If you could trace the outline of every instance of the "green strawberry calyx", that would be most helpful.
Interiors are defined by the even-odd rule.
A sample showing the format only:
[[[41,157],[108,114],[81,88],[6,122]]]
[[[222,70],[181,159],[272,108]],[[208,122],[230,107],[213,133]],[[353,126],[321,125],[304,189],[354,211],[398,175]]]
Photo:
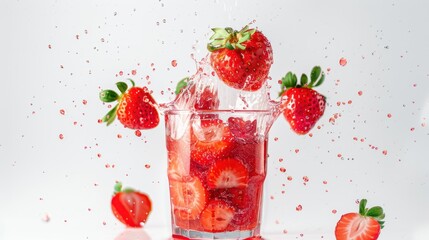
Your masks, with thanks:
[[[311,88],[319,86],[323,83],[325,79],[325,75],[320,66],[316,66],[311,70],[310,77],[310,83],[307,75],[303,73],[301,76],[299,83],[296,75],[290,71],[282,78],[281,83],[281,91],[279,95],[280,96],[287,90],[291,88],[301,88],[299,87]]]
[[[124,188],[124,189],[122,188],[123,186],[121,182],[117,182],[114,186],[114,191],[113,195],[115,195],[121,192],[126,193],[130,193],[137,192],[134,189],[130,188]]]
[[[366,199],[362,199],[360,202],[359,207],[359,214],[364,217],[370,217],[375,219],[380,225],[381,229],[383,229],[385,221],[383,221],[385,217],[385,214],[382,207],[378,206],[375,206],[371,208],[368,208],[366,207],[367,201]]]
[[[190,79],[189,77],[186,77],[182,79],[177,83],[175,93],[177,95],[179,95],[183,88],[184,90],[185,86],[186,88]]]
[[[117,82],[116,85],[119,90],[121,94],[116,93],[114,90],[109,90],[111,89],[104,90],[99,93],[99,97],[102,102],[108,103],[116,101],[120,102],[123,96],[126,92],[128,88],[128,85],[124,82]],[[101,122],[106,122],[108,127],[115,119],[118,106],[118,104],[116,104],[101,120],[103,121]],[[131,82],[133,88],[136,85],[132,79],[127,79]]]
[[[207,49],[211,52],[225,48],[231,50],[239,49],[241,50],[245,50],[245,48],[242,44],[250,39],[252,35],[256,32],[256,29],[249,29],[248,24],[239,31],[233,29],[229,27],[223,28],[212,28],[213,34],[210,39],[211,42],[207,44]]]

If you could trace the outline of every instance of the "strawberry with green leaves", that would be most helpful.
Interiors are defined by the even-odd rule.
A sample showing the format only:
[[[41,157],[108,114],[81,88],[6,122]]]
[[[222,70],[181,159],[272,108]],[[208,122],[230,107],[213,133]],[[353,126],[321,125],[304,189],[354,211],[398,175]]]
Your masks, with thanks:
[[[335,235],[337,240],[375,240],[379,238],[380,232],[383,227],[385,214],[383,210],[380,206],[376,206],[371,208],[370,209],[366,208],[367,200],[365,199],[360,200],[359,213],[350,213],[344,214],[338,222],[335,229]]]
[[[208,49],[211,53],[210,56],[211,64],[220,79],[226,84],[231,87],[248,91],[255,91],[261,88],[267,79],[270,68],[273,62],[273,56],[271,44],[265,36],[259,31],[255,29],[250,29],[247,25],[239,31],[229,28],[213,28],[214,33],[210,39],[212,41],[207,45]]]
[[[121,93],[120,95],[112,90],[103,90],[99,96],[101,101],[108,103],[111,102],[118,101],[118,104],[107,113],[101,120],[109,125],[115,120],[116,116],[124,126],[124,127],[132,129],[150,129],[156,127],[159,123],[159,116],[157,108],[157,104],[151,95],[147,87],[136,87],[133,80],[129,79],[132,84],[132,87],[128,89],[128,85],[124,82],[117,82],[116,84]]]
[[[285,118],[289,123],[293,131],[294,131],[298,134],[306,134],[311,130],[322,116],[324,112],[326,103],[326,98],[322,95],[313,89],[323,83],[325,76],[323,72],[319,66],[317,66],[312,69],[310,77],[310,83],[306,74],[302,74],[299,83],[296,75],[289,71],[282,79],[281,90],[280,94],[282,98],[282,104],[283,114]]]

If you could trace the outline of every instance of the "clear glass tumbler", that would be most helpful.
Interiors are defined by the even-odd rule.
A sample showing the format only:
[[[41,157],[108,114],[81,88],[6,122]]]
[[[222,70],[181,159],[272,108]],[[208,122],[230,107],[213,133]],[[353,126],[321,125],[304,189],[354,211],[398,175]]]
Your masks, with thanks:
[[[271,125],[272,115],[270,111],[252,110],[230,111],[191,111],[171,110],[165,112],[166,145],[168,153],[168,174],[170,195],[173,238],[184,239],[253,239],[260,235],[263,184],[266,176],[267,142],[269,129]]]

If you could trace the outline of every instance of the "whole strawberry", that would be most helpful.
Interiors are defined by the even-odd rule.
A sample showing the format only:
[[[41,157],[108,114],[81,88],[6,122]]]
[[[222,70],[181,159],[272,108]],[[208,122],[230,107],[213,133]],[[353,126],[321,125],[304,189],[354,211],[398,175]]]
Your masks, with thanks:
[[[271,44],[265,36],[259,31],[255,29],[250,29],[246,26],[239,31],[234,30],[231,28],[213,28],[214,34],[210,39],[211,41],[208,45],[208,49],[211,53],[210,58],[212,66],[221,80],[231,87],[248,91],[255,91],[261,88],[267,79],[270,68],[273,62],[273,56]]]
[[[282,80],[282,90],[280,94],[282,98],[282,102],[281,106],[284,116],[289,123],[293,131],[294,131],[298,134],[306,134],[311,130],[324,113],[326,102],[326,98],[311,88],[321,85],[323,83],[325,76],[323,72],[319,66],[315,66],[312,70],[310,78],[312,78],[308,84],[308,78],[306,74],[302,74],[299,84],[296,75],[289,71]]]
[[[152,203],[148,195],[130,188],[122,189],[122,185],[119,181],[114,188],[115,189],[114,194],[111,200],[111,208],[113,213],[116,218],[124,224],[129,227],[142,227],[142,225],[146,223],[148,217],[152,210]]]
[[[157,104],[146,87],[135,87],[135,84],[133,80],[129,79],[132,83],[132,87],[128,89],[128,85],[124,82],[118,82],[116,84],[122,95],[118,95],[114,90],[103,90],[99,96],[101,101],[106,102],[111,102],[118,101],[118,104],[105,115],[101,120],[109,125],[114,121],[117,115],[119,120],[126,128],[135,129],[150,129],[156,127],[159,123],[159,115],[156,106]]]
[[[360,202],[359,213],[349,213],[342,215],[336,226],[335,231],[335,235],[337,240],[375,240],[379,238],[380,232],[383,227],[384,223],[383,218],[384,220],[385,215],[382,208],[378,206],[370,208],[371,209],[366,208],[367,199],[362,199]]]

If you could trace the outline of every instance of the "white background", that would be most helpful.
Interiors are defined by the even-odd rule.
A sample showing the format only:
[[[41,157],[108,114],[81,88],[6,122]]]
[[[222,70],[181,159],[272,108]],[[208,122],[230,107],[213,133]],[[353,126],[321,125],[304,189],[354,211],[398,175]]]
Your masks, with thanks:
[[[0,4],[0,79],[1,83],[0,166],[0,240],[27,239],[167,239],[169,235],[169,213],[163,124],[154,130],[143,132],[141,138],[117,124],[107,127],[96,122],[109,110],[98,99],[99,89],[114,88],[116,82],[132,76],[138,85],[149,86],[158,102],[167,102],[172,99],[171,90],[178,80],[196,72],[192,54],[199,59],[207,54],[205,46],[213,27],[241,27],[251,22],[267,36],[272,43],[275,61],[270,72],[273,96],[277,93],[277,81],[289,70],[299,73],[308,72],[315,65],[321,65],[325,71],[330,68],[326,81],[318,90],[328,98],[327,111],[310,136],[296,136],[281,116],[272,127],[269,146],[269,172],[264,199],[263,234],[268,239],[334,239],[334,227],[341,215],[359,209],[356,200],[367,197],[369,205],[381,205],[386,211],[386,223],[379,239],[429,240],[429,162],[429,62],[428,2],[422,1],[246,1],[242,0],[190,1],[57,1],[3,0]],[[110,200],[115,180],[147,193],[152,197],[154,209],[144,230],[130,233],[110,213]],[[341,67],[338,60],[343,57],[349,62]],[[279,171],[280,166],[286,168],[285,174]],[[172,59],[177,61],[176,68],[171,65]],[[310,180],[304,185],[304,175]],[[133,235],[127,238],[122,233]]]

